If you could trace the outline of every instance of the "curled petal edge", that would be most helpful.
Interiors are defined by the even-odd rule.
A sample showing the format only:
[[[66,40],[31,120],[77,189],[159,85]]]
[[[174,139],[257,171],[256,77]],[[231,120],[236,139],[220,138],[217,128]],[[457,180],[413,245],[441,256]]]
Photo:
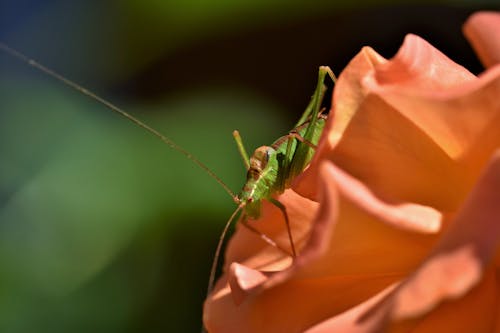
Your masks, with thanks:
[[[267,273],[258,271],[248,267],[243,266],[237,263],[232,263],[228,273],[228,279],[233,299],[237,304],[241,304],[248,296],[257,294],[265,289],[271,288],[288,280],[292,277],[304,266],[320,257],[327,249],[337,220],[338,210],[338,195],[335,180],[330,177],[320,177],[326,181],[321,183],[321,200],[330,203],[320,205],[309,240],[301,253],[295,259],[292,265],[288,268],[282,271],[274,273]],[[328,172],[329,165],[325,163],[320,169],[321,174],[324,175]]]
[[[279,272],[264,272],[250,268],[235,262],[230,265],[228,276],[228,281],[235,304],[241,304],[248,296],[257,294],[265,289],[271,288],[288,280],[299,273],[301,269],[321,257],[328,249],[331,235],[334,231],[336,221],[338,214],[338,205],[339,195],[353,203],[380,221],[394,227],[410,231],[424,233],[437,233],[441,228],[442,214],[431,207],[410,203],[399,203],[393,204],[385,202],[372,193],[369,188],[356,179],[329,162],[325,162],[320,167],[322,195],[320,208],[314,222],[314,226],[307,244],[304,249],[289,268]]]

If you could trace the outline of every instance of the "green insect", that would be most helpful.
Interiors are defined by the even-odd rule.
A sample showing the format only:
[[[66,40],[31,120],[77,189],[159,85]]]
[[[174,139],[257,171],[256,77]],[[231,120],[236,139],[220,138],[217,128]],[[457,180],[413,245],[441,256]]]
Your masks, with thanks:
[[[328,75],[335,82],[335,76],[329,67],[321,66],[319,70],[317,85],[309,104],[292,131],[276,140],[272,145],[258,147],[249,159],[248,155],[237,130],[233,134],[247,170],[247,179],[239,195],[232,198],[238,205],[238,207],[227,222],[219,240],[211,270],[208,288],[208,294],[212,289],[214,284],[218,259],[224,239],[230,224],[239,212],[244,211],[240,221],[244,226],[261,237],[266,242],[285,251],[268,237],[251,226],[246,219],[256,219],[260,217],[262,200],[267,200],[281,210],[284,216],[292,257],[296,257],[297,253],[295,247],[286,207],[274,197],[290,187],[293,181],[309,164],[314,154],[316,146],[323,130],[326,118],[321,109],[323,100],[326,90],[325,80]]]
[[[323,129],[327,116],[323,114],[322,104],[326,89],[325,81],[328,76],[335,82],[335,76],[329,67],[320,66],[316,88],[309,104],[292,131],[276,140],[272,145],[258,147],[249,158],[238,132],[233,133],[238,149],[244,161],[247,172],[246,181],[240,193],[236,196],[209,168],[190,153],[156,130],[101,97],[71,81],[4,44],[0,43],[0,49],[23,61],[104,105],[113,111],[118,113],[159,138],[170,147],[185,155],[189,159],[193,161],[219,183],[238,205],[236,209],[228,220],[220,237],[214,257],[209,279],[208,292],[212,290],[215,278],[217,264],[223,241],[231,223],[240,212],[242,212],[241,223],[268,243],[283,250],[293,257],[297,255],[288,217],[285,206],[273,197],[290,187],[294,179],[307,167],[310,162]],[[284,217],[290,244],[291,253],[282,248],[265,235],[261,233],[249,224],[247,220],[260,218],[262,200],[267,200],[280,209]]]

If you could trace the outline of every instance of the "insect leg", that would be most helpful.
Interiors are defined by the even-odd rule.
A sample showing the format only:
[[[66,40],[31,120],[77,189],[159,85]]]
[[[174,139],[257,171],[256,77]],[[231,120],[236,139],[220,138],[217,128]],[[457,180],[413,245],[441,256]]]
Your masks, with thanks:
[[[301,137],[298,137],[294,135],[294,137],[298,139],[299,141],[304,142],[305,138],[301,135],[300,136],[300,131],[302,131],[308,127],[311,120],[312,119],[308,118],[305,123],[301,124],[301,125],[296,127],[292,130],[291,130],[289,134],[282,136],[276,140],[275,141],[271,146],[275,149],[279,149],[280,146],[289,140],[290,133],[296,133]],[[329,117],[323,113],[327,110],[323,107],[317,117],[319,120],[326,121]],[[314,147],[311,148],[313,148],[316,146],[310,141],[308,140]]]
[[[236,142],[240,155],[242,158],[244,162],[247,171],[250,167],[250,164],[248,155],[246,150],[243,144],[239,131],[235,130],[233,132],[233,136]]]
[[[306,139],[302,136],[296,130],[292,130],[287,136],[291,138],[294,138],[301,142],[302,142],[307,145],[311,148],[315,150],[317,149],[317,146],[310,141]]]
[[[335,84],[336,78],[331,69],[327,66],[320,66],[318,73],[318,79],[317,86],[309,103],[301,117],[297,123],[295,127],[299,126],[304,123],[305,123],[308,118],[315,118],[318,112],[317,107],[318,102],[322,101],[326,90],[326,86],[324,84],[326,78],[328,75]]]
[[[268,236],[261,232],[257,229],[248,223],[248,220],[244,217],[240,222],[243,226],[253,233],[260,237],[263,241],[272,246],[275,247],[283,252],[287,255],[293,257],[293,254],[291,253],[287,250],[282,247]]]
[[[325,123],[323,118],[321,105],[325,94],[326,88],[325,82],[326,76],[332,71],[327,67],[320,67],[317,84],[313,97],[308,107],[310,109],[309,113],[304,113],[305,119],[301,119],[301,121],[309,120],[304,130],[296,131],[301,134],[298,136],[294,135],[298,142],[295,149],[292,149],[291,155],[287,154],[286,159],[290,161],[287,170],[288,173],[287,178],[287,187],[293,179],[303,171],[313,156],[315,147],[320,137]],[[303,142],[300,138],[304,138]]]
[[[289,218],[287,213],[286,208],[281,202],[275,199],[271,198],[270,197],[269,201],[281,210],[284,216],[286,226],[292,252],[294,258],[297,256],[295,247],[292,235]]]

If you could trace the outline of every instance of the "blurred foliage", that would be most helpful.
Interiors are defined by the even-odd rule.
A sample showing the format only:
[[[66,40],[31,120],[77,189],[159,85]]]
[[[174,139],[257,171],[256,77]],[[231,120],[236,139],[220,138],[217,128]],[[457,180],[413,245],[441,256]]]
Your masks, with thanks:
[[[4,331],[22,332],[35,331],[52,331],[55,319],[58,323],[64,315],[72,332],[77,328],[70,326],[98,319],[97,327],[102,324],[110,329],[108,321],[118,320],[116,330],[126,322],[134,320],[134,298],[145,298],[138,291],[151,295],[151,285],[142,279],[148,278],[169,292],[165,296],[178,312],[187,295],[174,295],[186,276],[175,276],[185,266],[200,260],[192,273],[201,274],[193,280],[205,281],[216,233],[208,224],[220,226],[233,207],[232,199],[209,177],[181,155],[171,151],[160,141],[114,116],[106,113],[103,107],[70,92],[63,92],[51,82],[23,81],[3,76],[0,82],[2,107],[0,130],[2,160],[0,178],[2,201],[0,213],[0,267],[1,273],[0,324]],[[149,111],[148,121],[176,138],[208,164],[233,188],[240,186],[244,169],[231,140],[231,129],[243,122],[242,132],[252,134],[251,128],[260,128],[251,137],[251,141],[258,140],[256,133],[271,136],[275,128],[280,128],[279,119],[268,115],[273,106],[240,92],[203,91],[185,96],[149,108],[175,110],[166,114],[141,107],[141,112]],[[80,302],[103,303],[102,297],[109,293],[112,298],[101,310],[110,312],[110,319],[104,314],[81,321],[71,317],[82,313],[58,314],[69,305],[78,307]],[[200,313],[199,308],[203,287],[195,283],[180,289],[201,297],[185,311]],[[145,271],[134,272],[137,267],[109,271],[124,254]],[[175,232],[188,233],[196,234],[191,241],[186,233],[183,241],[170,239]],[[190,262],[184,261],[196,246],[197,257]],[[102,278],[116,280],[116,284],[94,283]],[[158,270],[164,270],[163,281],[154,281]],[[199,244],[193,241],[202,236],[207,238]],[[176,243],[174,250],[162,242]],[[178,264],[170,266],[162,260],[170,260]],[[145,252],[146,256],[140,260],[137,252]],[[27,315],[34,316],[36,320],[26,320]],[[182,319],[177,313],[172,319]]]
[[[4,54],[0,56],[0,332],[191,332],[199,329],[207,277],[219,231],[235,206],[225,192],[197,166],[153,136],[91,100]],[[318,64],[329,64],[338,73],[361,46],[371,44],[389,58],[408,31],[422,34],[455,60],[478,72],[482,70],[460,34],[460,24],[480,3],[441,1],[442,6],[413,2],[410,7],[386,0],[384,8],[372,1],[207,1],[50,1],[0,1],[0,33],[1,39],[117,104],[170,137],[205,163],[236,192],[242,185],[245,171],[230,133],[239,128],[249,151],[284,134],[298,117],[312,92]],[[485,1],[481,5],[492,8],[495,2]]]

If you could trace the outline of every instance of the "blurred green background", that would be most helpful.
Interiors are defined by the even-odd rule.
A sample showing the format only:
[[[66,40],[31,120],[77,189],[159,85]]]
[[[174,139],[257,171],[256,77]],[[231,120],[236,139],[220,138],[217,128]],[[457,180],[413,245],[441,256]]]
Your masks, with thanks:
[[[212,255],[220,230],[234,208],[231,198],[210,178],[189,161],[152,136],[97,103],[2,53],[0,66],[0,332],[197,332],[201,324],[201,312]],[[287,132],[303,110],[314,87],[318,65],[330,65],[337,74],[363,45],[371,45],[387,58],[393,56],[408,31],[423,36],[455,60],[477,73],[482,70],[459,30],[467,15],[479,8],[493,8],[493,1],[392,2],[250,0],[238,1],[82,1],[0,1],[0,6],[0,39],[118,105],[175,140],[214,170],[236,192],[241,187],[246,174],[231,136],[232,129],[239,129],[249,150],[267,143]]]

